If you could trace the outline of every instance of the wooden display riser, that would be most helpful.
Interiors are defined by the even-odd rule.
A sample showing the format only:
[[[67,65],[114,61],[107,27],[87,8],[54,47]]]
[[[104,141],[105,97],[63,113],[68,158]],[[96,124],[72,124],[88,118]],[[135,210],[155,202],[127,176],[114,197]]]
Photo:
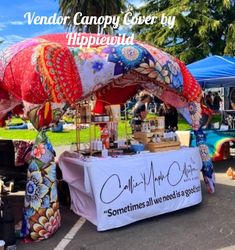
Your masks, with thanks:
[[[150,142],[152,137],[155,135],[163,135],[164,131],[164,129],[159,129],[153,132],[134,132],[134,139],[144,144],[146,144]]]
[[[178,141],[167,141],[167,142],[151,143],[146,144],[146,149],[150,151],[151,152],[158,152],[172,150],[178,150],[180,147],[180,142]]]

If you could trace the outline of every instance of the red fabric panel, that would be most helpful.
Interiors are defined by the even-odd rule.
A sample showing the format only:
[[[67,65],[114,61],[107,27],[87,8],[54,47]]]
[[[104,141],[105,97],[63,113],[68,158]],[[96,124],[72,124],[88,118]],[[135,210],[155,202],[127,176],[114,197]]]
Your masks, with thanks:
[[[41,83],[39,74],[36,71],[36,66],[32,64],[32,59],[33,47],[29,47],[16,54],[15,56],[7,67],[5,71],[3,87],[16,97],[19,99],[22,99],[28,102],[38,104],[42,103],[48,98]]]
[[[97,101],[95,107],[93,111],[96,113],[103,113],[104,111],[104,106],[118,104],[122,104],[124,103],[136,94],[138,89],[141,86],[135,85],[130,85],[132,86],[127,86],[124,88],[116,87],[112,87],[108,86],[101,89],[103,90],[98,91],[96,95],[97,97]]]
[[[14,108],[13,107],[12,113],[16,115],[22,115],[24,113],[23,109],[23,105],[21,104],[19,105]]]
[[[181,72],[183,76],[184,83],[183,90],[183,96],[187,98],[189,102],[197,100],[199,103],[202,96],[202,92],[201,88],[199,84],[191,74],[188,70],[184,64],[184,63],[177,59]]]
[[[40,55],[38,61],[39,68],[40,72],[43,77],[43,83],[44,89],[47,89],[52,101],[59,103],[64,101],[71,104],[76,102],[80,98],[82,94],[82,88],[80,76],[77,69],[74,59],[68,48],[64,47],[60,45],[52,44],[46,44],[48,45],[43,45],[40,51]]]
[[[82,89],[80,77],[76,67],[76,65],[72,55],[67,48],[56,45],[40,45],[36,47],[29,47],[21,51],[15,55],[5,70],[4,80],[1,86],[7,91],[8,91],[16,97],[30,103],[41,104],[50,99],[50,98],[54,92],[54,97],[53,101],[58,102],[65,101],[72,103],[79,99],[82,93]],[[46,93],[45,88],[49,91]]]
[[[3,99],[9,99],[9,95],[7,91],[6,91],[0,87],[0,100]],[[1,81],[0,84],[1,86]]]

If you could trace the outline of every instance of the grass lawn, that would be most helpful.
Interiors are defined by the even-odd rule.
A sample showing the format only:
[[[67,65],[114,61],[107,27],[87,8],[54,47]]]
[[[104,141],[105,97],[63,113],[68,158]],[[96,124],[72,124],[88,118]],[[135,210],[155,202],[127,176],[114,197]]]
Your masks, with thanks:
[[[11,139],[15,139],[34,140],[37,134],[37,131],[33,130],[8,130],[1,128],[0,129],[0,138]],[[49,131],[48,130],[47,134],[49,137],[52,144],[52,145],[56,146],[61,145],[71,144],[71,143],[76,141],[76,135],[75,131],[67,131],[59,133],[53,133]]]
[[[63,145],[69,145],[76,142],[76,132],[72,130],[70,131],[66,131],[57,133],[55,132],[48,131],[47,133],[52,144],[52,145],[56,146]],[[0,128],[0,138],[9,139],[19,139],[30,140],[34,140],[37,134],[37,131],[33,130],[9,130],[2,128]],[[125,138],[126,133],[125,130],[125,121],[121,121],[119,124],[118,134],[119,138]],[[81,142],[88,142],[89,140],[89,128],[81,130]],[[191,128],[190,127],[185,120],[180,120],[178,126],[179,126],[179,130],[188,130]],[[12,124],[23,122],[19,119],[12,119],[11,125]],[[130,125],[129,127],[129,122],[127,122],[127,133],[130,134],[131,132]],[[95,129],[91,128],[91,132],[93,136],[94,130]],[[97,138],[99,135],[98,128],[96,128],[97,134]]]
[[[60,133],[48,131],[47,134],[52,144],[52,145],[56,146],[63,145],[68,145],[73,143],[76,142],[76,131],[72,130],[68,131],[58,132]],[[30,140],[34,140],[37,134],[37,130],[9,130],[4,128],[0,128],[0,138],[9,139],[19,139]],[[89,128],[81,130],[81,142],[88,142],[89,140]],[[125,122],[121,121],[119,125],[119,137],[121,138],[125,138],[125,133],[126,135],[125,128]],[[18,121],[13,120],[12,124],[20,123],[19,119]],[[128,131],[126,132],[130,133],[131,131],[130,126],[128,126]],[[92,136],[94,133],[94,128],[91,128]],[[99,135],[98,128],[96,128],[97,134],[98,137]]]

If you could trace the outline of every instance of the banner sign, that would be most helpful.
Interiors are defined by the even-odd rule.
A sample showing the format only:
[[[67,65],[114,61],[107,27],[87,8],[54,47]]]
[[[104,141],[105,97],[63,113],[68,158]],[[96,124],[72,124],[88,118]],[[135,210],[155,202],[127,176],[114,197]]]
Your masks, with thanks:
[[[201,193],[200,172],[202,165],[201,159],[198,148],[185,148],[177,151],[171,151],[158,153],[142,154],[134,156],[126,156],[120,158],[96,159],[85,163],[84,173],[85,177],[85,188],[87,192],[92,193],[95,201],[97,215],[96,222],[98,231],[110,229],[123,226],[139,220],[173,211],[200,203],[202,199]]]

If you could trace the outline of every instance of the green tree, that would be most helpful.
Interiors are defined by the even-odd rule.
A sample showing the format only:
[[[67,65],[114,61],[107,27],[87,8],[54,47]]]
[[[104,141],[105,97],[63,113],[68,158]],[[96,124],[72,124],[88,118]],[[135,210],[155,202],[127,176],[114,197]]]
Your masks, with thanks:
[[[123,9],[125,9],[125,0],[59,0],[59,12],[64,16],[70,16],[70,19],[66,22],[66,27],[71,30],[80,31],[82,27],[83,26],[74,26],[73,20],[74,16],[77,12],[82,12],[83,17],[84,16],[95,16],[97,17],[105,15],[115,15],[120,14]],[[90,32],[95,33],[99,30],[98,29],[97,25],[90,25],[87,31]]]
[[[132,30],[138,34],[139,39],[144,40],[153,44],[176,56],[186,63],[189,63],[202,58],[210,54],[216,54],[221,55],[225,54],[230,55],[235,55],[235,6],[233,0],[151,0],[146,2],[145,6],[138,9],[138,14],[143,15],[153,15],[159,18],[155,24],[151,25],[135,25]],[[175,16],[175,26],[171,29],[166,26],[162,26],[160,19],[163,13],[168,16]]]

